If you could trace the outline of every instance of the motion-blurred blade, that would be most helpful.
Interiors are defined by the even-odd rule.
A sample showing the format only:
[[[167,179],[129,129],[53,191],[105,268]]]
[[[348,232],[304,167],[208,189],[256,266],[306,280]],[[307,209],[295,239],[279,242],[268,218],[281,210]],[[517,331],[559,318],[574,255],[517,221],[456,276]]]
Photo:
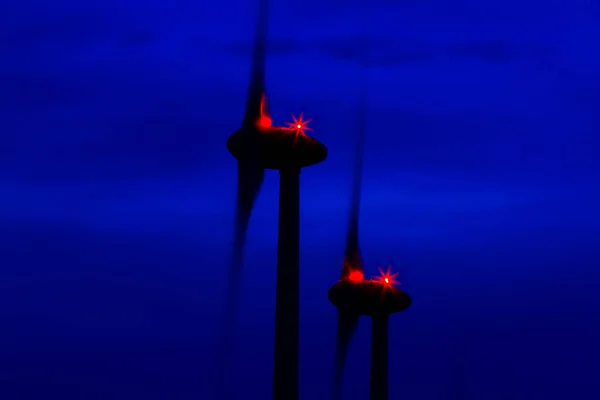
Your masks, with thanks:
[[[258,120],[263,113],[269,114],[268,105],[266,101],[265,67],[266,59],[266,52],[268,28],[268,0],[259,0],[259,11],[258,20],[253,49],[250,79],[246,104],[246,108],[242,126],[245,127],[255,127]]]
[[[253,208],[261,188],[264,178],[264,169],[253,166],[240,161],[238,164],[238,176],[237,199],[232,257],[232,269],[229,278],[229,288],[225,313],[226,325],[225,334],[229,336],[233,333],[235,320],[237,319],[237,312],[238,296],[241,289],[242,270],[244,258],[244,251],[248,228]]]
[[[248,226],[253,208],[263,183],[264,177],[264,171],[257,156],[252,158],[254,152],[250,151],[250,157],[238,161],[238,175],[237,198],[232,264],[234,276],[240,274],[243,262],[243,255]],[[256,133],[257,127],[261,117],[268,113],[265,91],[265,65],[268,22],[268,0],[260,0],[257,26],[253,49],[250,79],[246,104],[246,109],[242,125],[243,131],[249,136]],[[248,138],[248,147],[255,148],[252,138]],[[234,289],[233,297],[239,291]],[[232,279],[237,283],[240,279]]]
[[[239,295],[241,287],[245,243],[249,224],[253,208],[263,183],[265,171],[261,164],[258,152],[252,150],[257,149],[256,138],[259,133],[259,124],[264,123],[263,118],[269,118],[265,92],[265,65],[268,16],[268,0],[260,0],[257,28],[253,48],[250,80],[244,116],[241,131],[245,138],[247,155],[238,160],[238,174],[236,208],[232,256],[232,264],[228,281],[229,287],[227,293],[224,315],[224,330],[222,337],[220,360],[224,364],[228,364],[231,345],[235,336],[234,332],[239,305]],[[222,374],[226,375],[226,366],[222,366]]]
[[[349,220],[344,257],[344,263],[341,278],[348,278],[352,271],[364,271],[362,258],[359,243],[359,222],[361,198],[363,169],[364,147],[366,127],[366,87],[363,76],[363,82],[361,82],[361,91],[357,124],[358,132],[356,155],[353,174]]]
[[[365,77],[363,73],[362,77],[358,119],[358,136],[355,163],[354,167],[349,220],[341,279],[362,280],[364,275],[364,268],[359,243],[359,222],[363,167],[363,160],[366,125],[366,103],[367,97]],[[359,322],[359,316],[338,310],[337,342],[334,369],[333,400],[341,400],[345,365],[350,345]]]
[[[246,109],[242,126],[242,130],[248,137],[249,156],[238,160],[238,173],[237,198],[232,259],[232,267],[229,294],[227,301],[226,318],[230,320],[229,326],[235,321],[237,306],[237,296],[240,289],[244,250],[248,226],[254,205],[260,191],[264,178],[264,169],[260,164],[259,155],[250,150],[255,147],[251,136],[257,133],[257,124],[260,118],[266,111],[265,82],[265,65],[268,16],[268,0],[260,0],[257,27],[253,49],[251,70]]]

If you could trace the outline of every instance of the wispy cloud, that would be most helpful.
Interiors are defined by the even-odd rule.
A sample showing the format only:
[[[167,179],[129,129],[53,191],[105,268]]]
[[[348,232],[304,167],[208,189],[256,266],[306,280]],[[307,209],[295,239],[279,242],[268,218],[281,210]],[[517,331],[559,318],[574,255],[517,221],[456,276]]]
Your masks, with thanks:
[[[526,60],[536,60],[540,62],[549,59],[554,53],[549,45],[532,42],[503,39],[451,41],[431,41],[407,37],[390,37],[350,36],[352,37],[324,39],[312,41],[305,41],[289,39],[274,39],[269,42],[268,50],[270,55],[274,56],[316,51],[338,61],[355,63],[363,62],[367,65],[377,67],[386,67],[416,64],[427,64],[437,62],[450,62],[460,60],[474,60],[490,64],[506,64]],[[251,47],[251,42],[236,43],[223,47],[228,51],[247,58]]]

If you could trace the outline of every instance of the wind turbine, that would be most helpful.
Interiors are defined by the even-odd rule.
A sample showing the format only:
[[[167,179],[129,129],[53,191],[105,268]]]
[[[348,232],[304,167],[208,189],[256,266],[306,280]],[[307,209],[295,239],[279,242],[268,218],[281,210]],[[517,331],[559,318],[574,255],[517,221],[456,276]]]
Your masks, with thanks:
[[[363,69],[359,110],[357,153],[354,172],[349,223],[343,264],[340,279],[328,292],[329,301],[338,309],[337,343],[334,369],[333,400],[342,400],[343,374],[349,347],[361,316],[370,316],[372,321],[370,392],[370,400],[388,400],[388,323],[389,315],[406,309],[411,305],[412,301],[409,295],[393,286],[397,274],[392,274],[390,268],[385,272],[380,269],[381,276],[375,279],[365,280],[363,262],[359,246],[359,236],[358,231],[362,178],[363,151],[366,126],[366,104],[367,98],[365,73]]]
[[[273,400],[298,400],[299,340],[299,254],[300,174],[302,168],[322,162],[327,156],[327,148],[317,140],[307,135],[309,120],[305,120],[302,113],[297,118],[292,115],[292,121],[286,127],[274,126],[269,112],[265,86],[265,69],[268,1],[261,0],[258,26],[255,41],[249,92],[242,127],[228,138],[227,146],[232,155],[238,160],[238,209],[235,229],[232,280],[228,298],[230,327],[234,324],[237,309],[244,242],[252,208],[262,183],[265,169],[279,170],[280,179],[278,243],[274,359]]]

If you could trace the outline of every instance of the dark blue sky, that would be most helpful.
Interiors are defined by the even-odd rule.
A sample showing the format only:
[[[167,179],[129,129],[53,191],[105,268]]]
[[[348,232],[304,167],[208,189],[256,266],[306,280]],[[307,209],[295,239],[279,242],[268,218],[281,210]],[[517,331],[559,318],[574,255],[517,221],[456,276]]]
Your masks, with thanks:
[[[283,123],[293,111],[313,117],[314,136],[329,146],[329,160],[302,173],[302,399],[327,400],[332,375],[335,311],[325,295],[341,269],[356,128],[358,60],[369,55],[369,115],[360,234],[368,275],[390,262],[415,300],[412,309],[391,319],[391,399],[450,399],[460,365],[470,399],[599,399],[600,275],[600,157],[600,57],[596,48],[600,33],[600,7],[589,0],[533,1],[361,1],[308,0],[273,3],[267,84],[275,123]],[[226,137],[240,125],[245,99],[256,2],[106,0],[93,6],[83,2],[22,0],[2,7],[0,19],[0,399],[77,399],[216,399],[213,368],[232,236],[236,164],[225,148]],[[277,212],[277,174],[269,172],[251,223],[238,354],[228,394],[232,398],[269,398],[271,385]],[[348,400],[368,398],[369,324],[364,320],[350,354],[346,382]]]

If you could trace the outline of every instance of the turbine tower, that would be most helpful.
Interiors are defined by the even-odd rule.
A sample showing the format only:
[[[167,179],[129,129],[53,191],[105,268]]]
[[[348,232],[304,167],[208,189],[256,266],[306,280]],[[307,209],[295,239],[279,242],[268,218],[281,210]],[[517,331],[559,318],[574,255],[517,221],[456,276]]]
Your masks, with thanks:
[[[228,150],[238,161],[238,219],[236,216],[236,232],[234,240],[234,273],[240,275],[244,242],[251,209],[261,185],[265,168],[279,171],[280,180],[275,332],[275,346],[273,386],[273,400],[298,400],[299,343],[299,245],[300,175],[301,169],[321,162],[327,157],[327,147],[305,133],[311,129],[307,125],[310,120],[304,120],[302,113],[285,127],[273,125],[269,111],[265,85],[265,62],[266,54],[268,1],[261,0],[259,20],[255,42],[250,85],[245,115],[241,128],[230,136],[227,141]],[[237,308],[239,285],[239,279],[234,279],[228,302],[234,312]]]

